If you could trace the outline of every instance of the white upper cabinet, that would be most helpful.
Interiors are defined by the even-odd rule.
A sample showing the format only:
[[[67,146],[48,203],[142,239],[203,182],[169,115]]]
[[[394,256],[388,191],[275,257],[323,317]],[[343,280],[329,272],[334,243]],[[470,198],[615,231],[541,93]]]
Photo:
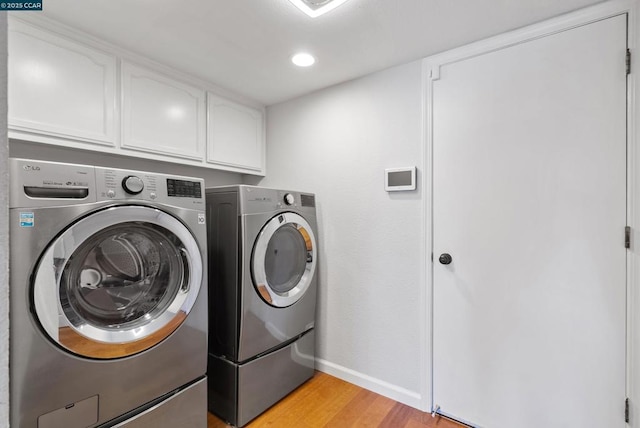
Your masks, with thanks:
[[[207,162],[218,165],[227,169],[239,171],[249,171],[254,174],[264,174],[264,153],[265,148],[264,127],[264,116],[263,111],[245,106],[209,93],[208,98],[207,158]]]
[[[254,175],[265,175],[264,109],[246,106],[218,96],[207,90],[216,90],[214,86],[194,77],[154,62],[47,19],[9,17],[8,70],[9,138],[125,156],[143,158]]]
[[[123,61],[122,66],[122,117],[123,135],[121,148],[162,154],[201,161],[204,157],[205,135],[206,130],[205,91],[151,70]]]
[[[9,26],[8,87],[9,124],[10,130],[19,132],[20,139],[31,134],[83,141],[104,146],[114,146],[116,139],[115,117],[116,99],[116,57],[50,32],[46,32],[24,22],[12,19]]]

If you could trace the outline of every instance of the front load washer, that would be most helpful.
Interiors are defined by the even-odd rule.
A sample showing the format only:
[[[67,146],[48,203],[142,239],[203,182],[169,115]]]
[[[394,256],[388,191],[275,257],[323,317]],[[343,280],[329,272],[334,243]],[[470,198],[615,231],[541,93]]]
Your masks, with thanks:
[[[18,159],[11,159],[10,216],[10,418],[12,427],[46,428],[125,427],[206,427],[207,288],[206,283],[206,235],[204,184],[201,179],[118,169]]]
[[[241,185],[237,186],[210,188],[206,190],[209,253],[209,348],[208,377],[216,381],[209,384],[209,410],[233,425],[243,426],[312,376],[314,372],[314,329],[317,281],[315,275],[317,260],[315,195],[311,194]]]

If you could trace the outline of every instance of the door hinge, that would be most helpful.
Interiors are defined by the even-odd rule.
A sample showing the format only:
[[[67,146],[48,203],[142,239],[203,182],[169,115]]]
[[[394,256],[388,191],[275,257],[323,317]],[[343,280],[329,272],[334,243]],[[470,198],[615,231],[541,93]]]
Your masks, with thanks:
[[[626,52],[626,73],[628,76],[631,72],[631,52],[628,48]]]
[[[628,226],[626,226],[625,229],[625,244],[624,242],[625,248],[630,249],[631,247],[631,228]]]
[[[629,404],[629,400],[627,397],[625,400],[625,422],[628,423],[630,422],[630,415]]]

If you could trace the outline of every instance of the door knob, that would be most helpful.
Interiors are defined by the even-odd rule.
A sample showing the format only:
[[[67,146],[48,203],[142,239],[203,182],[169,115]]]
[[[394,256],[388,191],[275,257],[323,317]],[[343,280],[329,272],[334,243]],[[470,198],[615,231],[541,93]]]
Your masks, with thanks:
[[[452,258],[450,254],[446,253],[444,253],[439,256],[439,262],[444,265],[447,265],[451,263],[452,262]]]

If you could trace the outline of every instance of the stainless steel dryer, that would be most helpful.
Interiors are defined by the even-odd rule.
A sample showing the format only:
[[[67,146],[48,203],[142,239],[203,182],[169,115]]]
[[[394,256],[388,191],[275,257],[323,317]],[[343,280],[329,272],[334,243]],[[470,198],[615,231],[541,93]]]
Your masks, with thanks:
[[[207,319],[206,260],[206,236],[204,186],[201,179],[97,167],[17,159],[11,159],[10,226],[10,364],[11,426],[16,428],[155,427],[206,427],[206,363]]]
[[[215,380],[209,383],[209,410],[233,425],[243,426],[312,376],[314,372],[314,330],[317,280],[315,275],[317,260],[315,198],[314,194],[246,186],[232,186],[206,189],[208,223],[209,261],[209,350],[208,377]]]

